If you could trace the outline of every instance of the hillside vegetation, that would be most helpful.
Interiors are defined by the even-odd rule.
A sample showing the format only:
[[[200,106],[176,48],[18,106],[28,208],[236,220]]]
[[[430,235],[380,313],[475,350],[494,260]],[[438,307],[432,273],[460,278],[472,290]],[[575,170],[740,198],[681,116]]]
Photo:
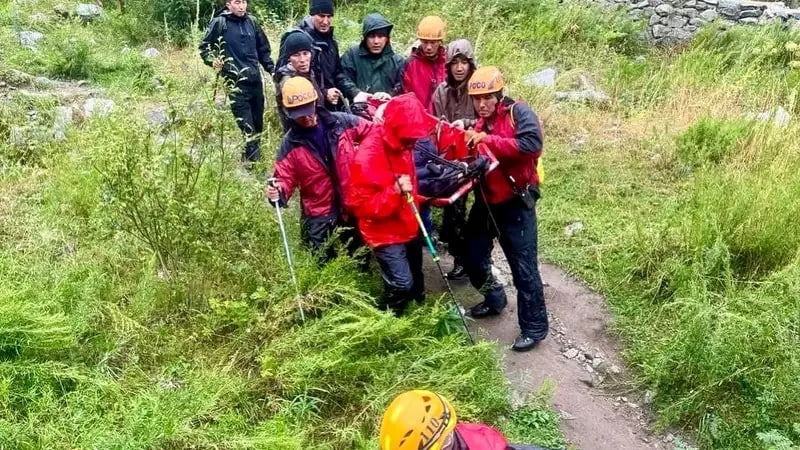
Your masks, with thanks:
[[[274,214],[263,202],[259,180],[238,170],[239,136],[229,112],[215,107],[213,76],[193,50],[199,35],[195,2],[131,0],[124,15],[109,4],[103,18],[87,25],[53,16],[54,0],[5,3],[0,10],[0,79],[9,84],[30,84],[10,69],[101,87],[117,102],[114,113],[69,126],[64,141],[53,140],[51,129],[59,97],[7,90],[0,100],[0,448],[375,448],[376,427],[383,408],[398,391],[418,387],[435,389],[452,398],[461,417],[496,424],[516,440],[554,447],[565,445],[543,395],[514,410],[493,348],[486,343],[470,348],[443,298],[396,319],[373,308],[379,280],[359,274],[353,262],[342,257],[320,271],[298,245],[299,293],[288,278]],[[449,37],[474,40],[480,63],[503,67],[513,96],[526,99],[541,116],[546,134],[546,184],[540,214],[542,256],[575,272],[607,296],[638,386],[653,391],[661,425],[685,427],[703,448],[795,448],[800,439],[800,224],[798,121],[782,127],[747,118],[780,105],[798,115],[798,34],[773,27],[720,30],[711,25],[685,49],[650,49],[637,38],[642,25],[591,6],[554,0],[477,2],[436,1],[348,2],[337,11],[335,28],[343,48],[359,39],[361,18],[370,11],[382,11],[396,24],[393,42],[401,50],[410,45],[418,18],[433,11],[448,18]],[[581,104],[557,102],[552,90],[524,86],[524,76],[548,65],[559,69],[559,90],[588,77],[611,97],[607,103]],[[251,4],[277,48],[278,37],[304,5],[270,0]],[[262,148],[276,149],[280,135],[268,92],[269,122]],[[14,34],[21,29],[43,32],[36,52],[21,47]],[[164,107],[166,119],[155,128],[143,119],[156,104]],[[296,211],[288,219],[292,242],[299,242]],[[568,239],[563,227],[579,220],[584,230]],[[146,59],[141,50],[154,46],[162,56]],[[208,18],[211,4],[201,3],[201,27]],[[308,321],[301,322],[297,302],[304,306]]]

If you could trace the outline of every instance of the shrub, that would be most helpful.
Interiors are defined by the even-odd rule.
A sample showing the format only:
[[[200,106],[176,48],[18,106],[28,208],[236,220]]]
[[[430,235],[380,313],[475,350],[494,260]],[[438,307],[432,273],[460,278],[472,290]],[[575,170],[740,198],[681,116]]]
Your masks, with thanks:
[[[695,166],[702,166],[708,164],[720,164],[736,150],[744,147],[748,138],[752,134],[754,127],[752,122],[741,119],[721,119],[706,116],[701,118],[679,136],[676,143],[678,156],[685,161]]]

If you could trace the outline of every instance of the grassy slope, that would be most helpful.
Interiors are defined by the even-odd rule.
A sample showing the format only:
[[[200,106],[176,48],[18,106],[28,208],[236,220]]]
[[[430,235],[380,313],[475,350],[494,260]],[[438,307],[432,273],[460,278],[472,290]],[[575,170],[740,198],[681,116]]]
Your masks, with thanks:
[[[111,11],[105,21],[85,27],[75,23],[29,24],[30,13],[50,10],[54,2],[24,5],[16,18],[6,6],[0,13],[3,71],[13,66],[37,74],[88,79],[104,87],[117,102],[116,113],[71,128],[64,143],[52,142],[48,135],[55,102],[13,95],[13,101],[0,103],[0,435],[0,448],[375,448],[376,427],[383,408],[401,390],[423,387],[439,391],[452,398],[463,420],[486,421],[505,429],[514,440],[557,447],[563,445],[556,415],[548,409],[544,396],[512,411],[507,386],[491,345],[469,347],[446,307],[434,302],[399,321],[373,308],[377,279],[360,275],[348,259],[340,259],[319,271],[309,256],[295,247],[301,291],[297,296],[286,274],[278,230],[272,213],[262,205],[260,183],[237,175],[238,133],[227,110],[214,111],[209,70],[199,63],[193,51],[158,45],[165,57],[150,62],[139,56],[148,43],[134,35],[143,25]],[[154,104],[168,104],[172,122],[167,139],[158,140],[141,120],[143,109]],[[30,53],[13,42],[13,21],[45,32],[39,53]],[[12,128],[25,125],[25,146],[9,146]],[[276,148],[279,137],[272,116],[263,148]],[[295,210],[287,216],[292,242],[299,242]],[[300,300],[310,320],[301,324],[296,306]],[[155,89],[152,78],[158,77],[167,88]],[[35,109],[38,117],[29,124],[28,112]],[[268,29],[276,43],[279,26]]]
[[[794,36],[775,30],[742,30],[717,38],[711,29],[689,48],[674,53],[641,48],[635,41],[636,27],[611,15],[548,2],[531,5],[522,1],[464,4],[407,2],[387,14],[397,24],[394,41],[401,48],[410,42],[414,22],[423,12],[440,11],[449,18],[451,36],[475,39],[481,62],[503,66],[515,95],[529,100],[541,114],[548,135],[546,196],[542,206],[542,249],[544,256],[577,272],[609,296],[631,362],[644,385],[654,389],[664,423],[686,424],[698,428],[701,445],[710,448],[756,448],[788,442],[799,414],[798,356],[797,229],[795,124],[784,130],[739,123],[742,114],[783,104],[794,113],[798,71],[788,69],[795,56],[785,45]],[[14,321],[49,333],[9,334],[12,348],[31,341],[31,352],[5,365],[6,380],[29,379],[26,389],[8,390],[3,426],[22,443],[36,427],[46,426],[45,438],[75,443],[133,441],[163,446],[206,445],[226,439],[233,446],[270,446],[269,435],[299,446],[306,440],[336,446],[367,443],[381,406],[401,385],[428,384],[455,393],[468,417],[496,420],[507,411],[503,388],[463,395],[475,378],[499,376],[488,349],[477,350],[475,373],[431,371],[437,360],[417,359],[433,345],[440,361],[460,361],[464,354],[448,356],[451,335],[438,326],[420,350],[408,322],[382,319],[379,331],[362,322],[371,309],[360,307],[356,290],[365,280],[342,281],[347,293],[318,292],[320,274],[305,272],[310,297],[346,299],[348,310],[287,334],[291,315],[276,328],[257,319],[261,312],[292,301],[281,281],[278,248],[252,242],[260,235],[276,241],[275,227],[265,215],[225,209],[242,223],[259,223],[253,234],[241,236],[240,224],[221,224],[219,233],[248,254],[268,254],[231,269],[227,263],[235,259],[211,242],[216,261],[189,268],[220,278],[201,292],[229,303],[192,302],[156,276],[147,252],[123,233],[109,234],[108,224],[98,219],[108,212],[96,203],[102,185],[83,160],[93,153],[52,148],[41,169],[6,169],[2,184],[4,205],[2,274],[21,274],[2,287],[9,314],[33,302],[43,310]],[[172,87],[171,94],[187,104],[209,79],[190,51],[169,52],[169,61],[152,64],[115,52],[129,24],[116,17],[110,23],[59,33],[110,40],[94,53],[101,62],[90,71],[117,96],[134,96],[131,105],[165,97],[134,77],[115,75],[114,66],[137,69],[147,81],[154,71]],[[520,78],[543,65],[555,65],[563,88],[585,71],[614,98],[607,106],[552,105],[552,93],[519,86]],[[299,346],[327,328],[373,330],[361,339],[324,348],[313,355],[296,354]],[[337,17],[337,32],[344,43],[357,40],[360,16],[383,5],[367,2],[347,7]],[[522,423],[542,423],[535,438],[544,444],[552,434],[552,417],[526,410],[507,429],[520,430]],[[7,51],[3,58],[33,71],[61,67],[47,50],[41,63],[21,51]],[[124,124],[111,121],[71,135],[69,148],[83,149],[108,126],[125,138]],[[385,349],[391,361],[375,375],[370,348],[396,339],[403,343]],[[572,220],[583,220],[587,229],[573,239],[564,238],[563,227]],[[166,391],[155,386],[157,379],[183,379],[187,390]],[[67,257],[54,250],[77,239],[86,240],[76,255]],[[233,186],[231,195],[256,197],[255,186]],[[54,405],[66,403],[68,413],[51,418]],[[342,280],[346,268],[333,267],[329,280]],[[585,137],[586,144],[576,152],[574,142]],[[275,131],[268,132],[269,146],[275,146]],[[8,43],[10,26],[3,27],[3,40]],[[82,433],[65,431],[78,422]],[[398,372],[410,374],[411,379],[397,380]],[[120,274],[108,267],[131,267]],[[252,302],[236,301],[254,294]],[[278,27],[269,32],[276,42]]]

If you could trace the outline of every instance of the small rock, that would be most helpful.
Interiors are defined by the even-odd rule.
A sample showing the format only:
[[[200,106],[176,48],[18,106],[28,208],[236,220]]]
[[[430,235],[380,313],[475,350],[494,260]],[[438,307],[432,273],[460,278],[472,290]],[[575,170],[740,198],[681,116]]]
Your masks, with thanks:
[[[155,48],[148,48],[142,52],[142,56],[146,58],[155,58],[159,56],[160,56],[160,52]]]
[[[739,20],[739,23],[747,25],[756,25],[759,23],[759,19],[757,18],[744,18]]]
[[[675,436],[674,435],[670,433],[665,436],[663,440],[666,443],[671,443],[675,440]]]
[[[755,116],[755,119],[763,122],[772,121],[776,126],[783,127],[789,124],[792,118],[789,112],[781,106],[778,106],[774,111],[770,111],[764,112]]]
[[[703,19],[699,18],[694,18],[689,21],[689,25],[692,26],[699,27],[705,24],[706,23]]]
[[[597,370],[598,369],[601,367],[604,362],[605,361],[601,358],[596,358],[592,360],[592,367]]]
[[[695,18],[699,16],[699,12],[695,9],[691,8],[683,8],[685,9],[680,9],[679,12],[680,14],[691,19]]]
[[[653,400],[654,400],[655,394],[652,390],[647,390],[643,395],[642,399],[642,403],[646,405],[648,405],[652,404]]]
[[[628,402],[627,405],[629,408],[636,409],[640,408],[640,405],[637,404],[632,402]]]
[[[504,286],[508,286],[509,285],[511,281],[508,276],[502,273],[496,266],[492,265],[491,270],[494,277],[496,281],[500,284]]]
[[[718,0],[699,0],[703,3],[705,3],[709,5],[718,5]]]
[[[75,10],[76,14],[84,23],[88,23],[93,21],[98,18],[102,15],[102,11],[100,7],[96,5],[92,4],[77,4]]]
[[[57,4],[53,9],[53,11],[57,17],[64,19],[68,19],[69,18],[71,14],[69,9],[63,4]]]
[[[76,83],[76,85],[79,87],[83,87],[89,84],[87,80],[81,80]]]
[[[693,9],[697,7],[697,1],[695,0],[690,0],[686,2],[683,5],[684,8],[691,8]]]
[[[564,356],[568,359],[573,359],[577,357],[579,352],[577,349],[573,348],[571,348],[564,353]]]
[[[34,78],[33,83],[36,87],[46,89],[55,87],[57,84],[56,82],[46,77],[40,76]]]
[[[163,390],[176,390],[184,388],[184,382],[179,380],[161,380],[158,384],[159,388]]]
[[[573,415],[565,411],[559,411],[559,415],[562,420],[569,421],[576,420],[576,417]]]
[[[585,362],[586,360],[586,359],[583,354],[579,354],[577,358],[578,361],[581,362]]]
[[[21,46],[34,51],[38,50],[37,43],[45,36],[41,33],[36,31],[22,31],[18,33],[18,38]]]
[[[668,4],[665,3],[660,5],[655,8],[656,13],[661,16],[669,16],[673,11],[673,7]]]
[[[634,58],[634,61],[641,64],[646,62],[647,60],[645,56],[644,56],[641,55]]]
[[[653,14],[650,18],[648,24],[651,26],[655,25],[660,23],[661,19],[661,16],[657,14]]]
[[[94,116],[104,117],[109,115],[114,109],[115,105],[114,101],[107,99],[89,98],[85,103],[83,107],[84,115],[87,119]]]
[[[640,2],[632,4],[630,7],[631,10],[638,9],[643,9],[649,6],[649,0],[644,0]]]
[[[573,222],[569,224],[565,227],[565,234],[567,238],[571,238],[582,231],[584,228],[584,224],[578,220],[577,222]]]
[[[73,244],[68,244],[62,248],[62,250],[64,254],[69,256],[74,255],[77,251],[77,247]]]
[[[586,360],[591,361],[593,361],[594,357],[591,353],[587,352],[584,352],[583,354]]]
[[[145,112],[145,120],[153,127],[159,127],[163,126],[167,124],[169,119],[168,118],[166,110],[163,108],[157,108]]]
[[[701,12],[699,17],[708,22],[712,22],[712,21],[716,20],[719,15],[715,10],[711,9]]]

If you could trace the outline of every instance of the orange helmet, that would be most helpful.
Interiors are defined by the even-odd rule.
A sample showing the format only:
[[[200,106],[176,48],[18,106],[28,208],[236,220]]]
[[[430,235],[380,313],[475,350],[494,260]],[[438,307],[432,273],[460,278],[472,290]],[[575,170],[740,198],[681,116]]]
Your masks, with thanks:
[[[452,432],[456,425],[457,419],[454,409],[447,399],[429,391],[421,390],[416,390],[402,393],[394,399],[385,412],[380,426],[380,450],[440,450],[447,436]]]
[[[478,95],[482,95],[500,92],[505,88],[503,77],[499,69],[493,66],[486,66],[477,69],[468,82],[468,94],[471,96]]]
[[[286,81],[283,86],[281,91],[282,97],[282,104],[286,110],[288,116],[293,119],[310,115],[314,113],[315,109],[315,103],[318,99],[318,94],[312,83],[307,78],[300,76],[295,76]]]
[[[437,16],[427,16],[422,19],[418,25],[417,38],[421,40],[442,41],[445,39],[446,29],[446,25],[443,19]]]

